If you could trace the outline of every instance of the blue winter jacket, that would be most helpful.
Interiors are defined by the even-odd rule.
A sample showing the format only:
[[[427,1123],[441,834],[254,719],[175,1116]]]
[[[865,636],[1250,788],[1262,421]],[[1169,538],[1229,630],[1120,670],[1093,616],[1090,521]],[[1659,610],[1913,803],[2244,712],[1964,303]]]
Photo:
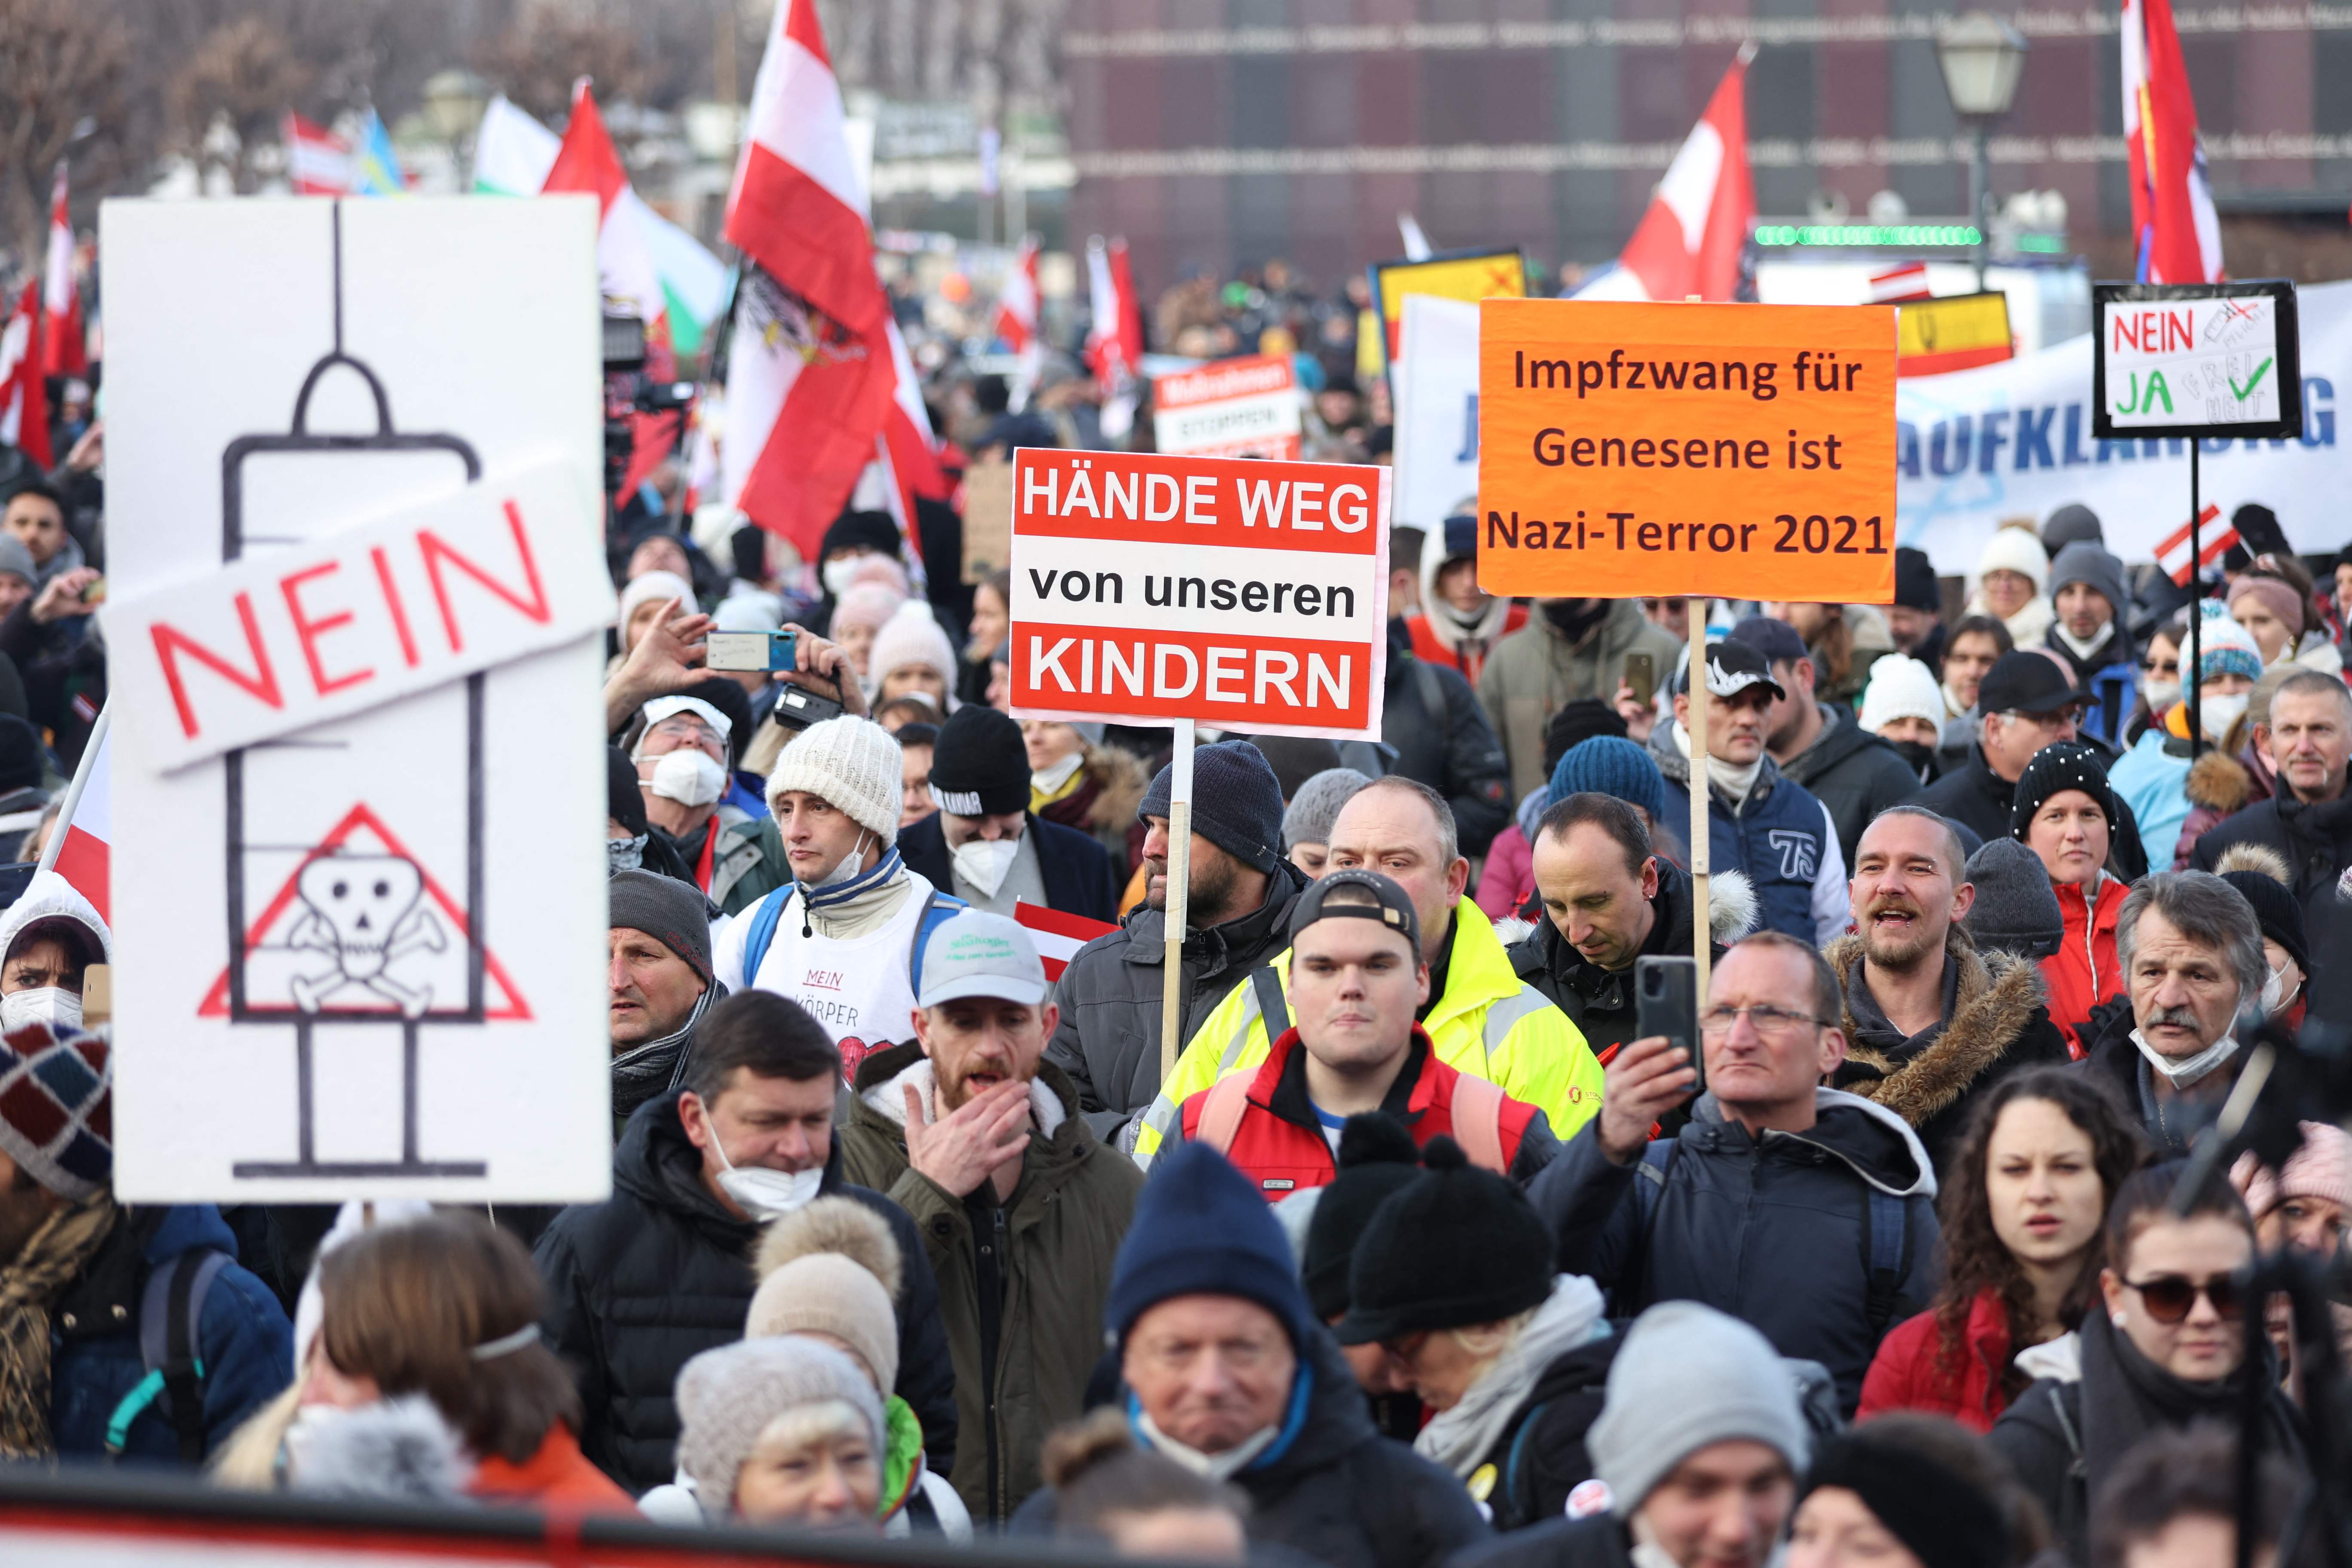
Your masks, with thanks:
[[[141,1350],[140,1316],[142,1294],[150,1275],[190,1249],[209,1248],[236,1256],[235,1237],[213,1205],[125,1208],[110,1236],[52,1309],[52,1435],[62,1458],[103,1458],[109,1425],[119,1405],[147,1374]],[[205,1297],[197,1330],[207,1455],[249,1415],[281,1391],[291,1377],[291,1327],[275,1295],[253,1274],[234,1261],[219,1272]],[[122,1457],[134,1461],[177,1463],[181,1447],[166,1400],[160,1394],[128,1426]]]
[[[1722,789],[1709,786],[1709,858],[1710,872],[1740,871],[1748,877],[1758,900],[1759,928],[1784,932],[1814,946],[1824,946],[1845,932],[1851,913],[1846,864],[1852,847],[1840,845],[1833,822],[1820,798],[1784,775],[1767,754],[1752,788],[1736,813]],[[1688,784],[1690,764],[1672,737],[1672,724],[1662,722],[1653,733],[1649,751],[1666,782],[1663,826],[1683,844],[1689,844]]]

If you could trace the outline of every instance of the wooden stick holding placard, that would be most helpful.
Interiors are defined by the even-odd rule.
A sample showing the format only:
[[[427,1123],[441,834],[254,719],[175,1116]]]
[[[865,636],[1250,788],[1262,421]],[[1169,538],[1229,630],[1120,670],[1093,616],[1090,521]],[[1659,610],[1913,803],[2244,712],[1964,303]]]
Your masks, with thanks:
[[[1174,719],[1165,899],[1165,951],[1161,1015],[1161,1083],[1171,1081],[1183,1043],[1180,1038],[1182,984],[1182,950],[1188,916],[1189,871],[1195,721],[1190,718]]]
[[[1710,973],[1709,792],[1707,738],[1707,694],[1706,646],[1708,597],[1695,595],[1685,599],[1689,635],[1688,731],[1691,755],[1688,778],[1690,873],[1693,886],[1695,984],[1695,1005],[1704,1008]]]

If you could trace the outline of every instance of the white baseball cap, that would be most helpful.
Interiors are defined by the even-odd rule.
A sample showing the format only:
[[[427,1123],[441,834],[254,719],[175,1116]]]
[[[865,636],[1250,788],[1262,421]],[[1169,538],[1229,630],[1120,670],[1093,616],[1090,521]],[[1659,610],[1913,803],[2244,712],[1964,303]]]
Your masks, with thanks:
[[[1049,990],[1042,962],[1025,929],[1009,918],[968,909],[941,923],[932,933],[925,948],[919,1005],[926,1009],[959,999],[984,996],[1032,1006],[1043,1003]]]

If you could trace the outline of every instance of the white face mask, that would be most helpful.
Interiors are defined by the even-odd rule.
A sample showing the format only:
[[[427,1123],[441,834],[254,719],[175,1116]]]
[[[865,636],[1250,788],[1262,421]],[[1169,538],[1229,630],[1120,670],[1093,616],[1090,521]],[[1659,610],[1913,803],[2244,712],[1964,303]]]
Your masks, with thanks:
[[[714,804],[725,792],[728,775],[722,765],[698,748],[684,746],[657,759],[647,786],[652,793],[692,808]]]
[[[2228,1061],[2239,1050],[2239,1044],[2232,1036],[2225,1036],[2211,1046],[2190,1057],[2178,1059],[2164,1057],[2147,1042],[2136,1028],[2129,1037],[2152,1068],[2162,1075],[2177,1089],[2190,1088]]]
[[[2142,692],[2151,713],[2158,715],[2167,714],[2180,699],[2182,687],[2179,680],[2158,682],[2143,680]]]
[[[821,578],[827,592],[836,600],[846,595],[853,584],[855,574],[862,563],[865,556],[857,555],[827,562],[821,567]]]
[[[640,834],[629,838],[607,838],[606,843],[608,857],[608,875],[642,868],[643,851],[648,840],[648,835]]]
[[[2203,696],[2200,702],[2202,728],[2207,740],[2220,742],[2225,738],[2231,727],[2246,710],[2250,700],[2250,692]]]
[[[2286,990],[2284,978],[2284,966],[2270,971],[2264,984],[2261,998],[2262,1011],[2266,1017],[2275,1015],[2293,999],[2293,994]],[[2294,990],[2300,991],[2301,982],[2299,978]]]
[[[712,1137],[712,1146],[723,1168],[717,1178],[720,1188],[742,1208],[757,1218],[771,1219],[796,1211],[815,1199],[824,1173],[822,1166],[793,1173],[763,1167],[739,1168],[732,1165],[705,1109],[705,1120]]]
[[[847,854],[821,878],[806,885],[815,888],[830,887],[858,876],[864,849],[865,834],[862,830]]]
[[[1083,750],[1073,752],[1061,760],[1041,770],[1032,770],[1032,786],[1036,791],[1050,795],[1070,779],[1084,763]]]
[[[12,993],[0,997],[0,1032],[11,1032],[34,1023],[79,1030],[82,1026],[82,1001],[79,994],[60,988],[47,987]]]
[[[952,858],[955,874],[986,899],[993,898],[1008,874],[1020,847],[1018,839],[986,840],[974,838],[956,847]]]

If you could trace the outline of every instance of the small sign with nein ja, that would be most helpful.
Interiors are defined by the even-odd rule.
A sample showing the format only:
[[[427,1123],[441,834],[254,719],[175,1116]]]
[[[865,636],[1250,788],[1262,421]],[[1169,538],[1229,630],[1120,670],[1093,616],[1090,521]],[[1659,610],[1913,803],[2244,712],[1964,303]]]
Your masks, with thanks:
[[[2096,339],[2094,436],[2103,438],[2224,435],[2235,437],[2282,437],[2301,435],[2301,385],[2294,284],[2263,280],[2205,285],[2096,284],[2093,292]]]

